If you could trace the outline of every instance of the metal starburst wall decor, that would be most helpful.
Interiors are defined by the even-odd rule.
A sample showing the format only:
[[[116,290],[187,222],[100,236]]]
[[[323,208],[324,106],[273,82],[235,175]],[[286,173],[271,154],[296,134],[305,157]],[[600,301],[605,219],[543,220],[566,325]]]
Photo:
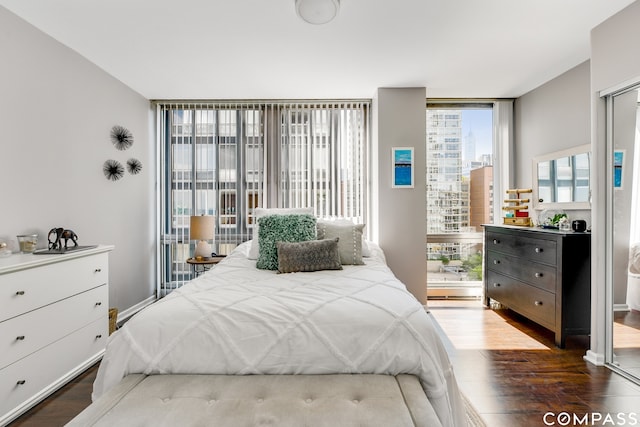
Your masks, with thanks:
[[[103,172],[106,178],[111,181],[117,181],[124,177],[125,169],[132,175],[140,174],[143,168],[142,162],[135,158],[129,158],[124,166],[119,161],[112,159],[107,160],[103,165]],[[116,125],[111,128],[110,135],[110,139],[113,145],[117,150],[122,151],[129,149],[133,144],[134,140],[133,135],[127,128],[119,125]]]
[[[122,126],[116,125],[111,130],[111,140],[116,149],[121,151],[129,149],[133,144],[134,140],[133,135],[128,129]]]
[[[114,181],[118,181],[120,179],[124,176],[124,168],[121,163],[115,160],[109,159],[103,165],[103,172],[105,176],[108,180]]]
[[[128,172],[133,175],[136,175],[141,172],[142,168],[142,164],[138,159],[132,158],[126,161],[128,162],[126,163]]]

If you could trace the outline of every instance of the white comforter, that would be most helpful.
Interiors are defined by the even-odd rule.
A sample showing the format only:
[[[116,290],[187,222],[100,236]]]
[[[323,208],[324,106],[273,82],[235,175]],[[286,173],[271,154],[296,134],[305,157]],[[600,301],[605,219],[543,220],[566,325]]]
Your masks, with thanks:
[[[344,266],[344,270],[285,274],[255,269],[255,262],[246,258],[250,244],[244,243],[214,268],[140,312],[110,337],[105,355],[99,368],[92,397],[96,399],[127,375],[133,373],[158,374],[172,373],[197,374],[318,374],[339,373],[414,374],[420,378],[425,391],[444,426],[465,426],[463,407],[447,355],[430,319],[424,308],[397,279],[386,265],[382,251],[375,244],[365,266]]]

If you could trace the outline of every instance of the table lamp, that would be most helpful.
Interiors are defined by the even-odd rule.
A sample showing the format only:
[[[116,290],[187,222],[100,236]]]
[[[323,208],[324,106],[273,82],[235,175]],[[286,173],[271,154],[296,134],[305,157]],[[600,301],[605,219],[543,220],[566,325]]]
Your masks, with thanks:
[[[215,217],[213,216],[200,215],[202,216],[190,216],[190,240],[198,240],[194,256],[196,258],[200,257],[207,258],[211,257],[212,250],[208,240],[214,239]]]

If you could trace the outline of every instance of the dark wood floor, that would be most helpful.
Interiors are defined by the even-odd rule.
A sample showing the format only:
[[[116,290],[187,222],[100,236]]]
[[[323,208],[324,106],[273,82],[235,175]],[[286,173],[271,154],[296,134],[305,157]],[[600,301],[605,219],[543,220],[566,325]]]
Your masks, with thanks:
[[[429,301],[428,307],[447,336],[446,341],[460,388],[490,427],[545,426],[543,417],[547,412],[576,414],[580,417],[596,412],[605,417],[608,413],[617,418],[618,413],[634,414],[634,418],[624,424],[604,423],[605,419],[598,423],[582,425],[632,425],[635,419],[640,426],[640,387],[603,367],[598,367],[584,361],[583,357],[590,346],[588,336],[568,337],[565,350],[555,347],[553,333],[506,309],[491,310],[484,307],[480,301]],[[561,424],[558,419],[546,418],[557,425],[580,425],[575,423]]]
[[[565,349],[555,348],[553,333],[507,310],[490,310],[483,307],[480,301],[429,301],[429,309],[446,335],[445,341],[452,360],[460,388],[490,427],[545,426],[543,415],[548,412],[576,414],[582,416],[596,412],[604,416],[634,413],[640,423],[640,386],[635,385],[603,367],[597,367],[585,362],[583,357],[589,345],[587,337],[569,337]],[[89,405],[92,385],[97,369],[96,365],[14,422],[9,427],[47,427],[62,426]],[[548,417],[547,421],[560,425],[556,419]],[[621,425],[609,423],[595,423],[587,425]]]
[[[96,376],[98,363],[77,377],[75,379],[14,421],[7,427],[56,427],[63,426],[78,414],[85,408],[91,404],[91,395],[93,386],[93,382]]]

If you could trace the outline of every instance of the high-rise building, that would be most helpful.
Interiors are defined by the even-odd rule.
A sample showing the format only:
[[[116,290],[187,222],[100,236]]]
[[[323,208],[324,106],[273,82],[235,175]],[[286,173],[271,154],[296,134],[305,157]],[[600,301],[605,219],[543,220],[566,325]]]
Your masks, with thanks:
[[[469,225],[477,231],[481,231],[481,225],[493,223],[493,166],[485,166],[470,170],[470,200],[469,204],[470,208],[470,216]]]
[[[492,222],[492,210],[493,196],[491,154],[483,154],[476,159],[476,138],[472,131],[462,137],[462,110],[427,109],[427,168],[426,172],[427,186],[427,234],[440,234],[481,231],[480,225]],[[456,243],[427,244],[428,259],[437,259],[445,256],[452,260],[465,258],[467,250],[464,246]]]
[[[469,186],[468,179],[464,179],[463,174],[462,112],[458,110],[443,110],[427,109],[427,167],[426,171],[427,205],[427,234],[455,233],[468,230],[469,223]],[[435,259],[445,256],[451,259],[460,259],[460,249],[458,244],[441,243],[436,245],[432,244],[427,245],[427,258]]]
[[[427,167],[426,171],[427,203],[427,233],[435,233],[456,232],[465,227],[468,220],[466,213],[462,209],[466,204],[467,194],[463,192],[462,179],[462,140],[461,135],[462,129],[461,110],[433,110],[427,109]]]

